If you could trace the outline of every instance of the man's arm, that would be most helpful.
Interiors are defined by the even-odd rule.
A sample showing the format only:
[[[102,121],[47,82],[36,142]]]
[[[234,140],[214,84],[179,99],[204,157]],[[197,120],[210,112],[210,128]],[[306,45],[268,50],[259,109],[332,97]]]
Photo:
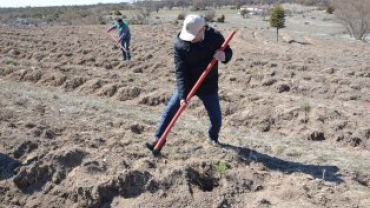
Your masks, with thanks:
[[[187,67],[183,56],[182,56],[180,51],[175,47],[174,55],[175,69],[176,74],[178,91],[180,100],[185,100],[188,92],[187,85],[188,87],[188,76]]]
[[[107,30],[107,33],[109,33],[113,30],[117,28],[118,27],[114,26],[110,28]]]
[[[221,62],[225,64],[228,63],[231,59],[233,54],[232,50],[229,45],[225,48],[224,52],[225,54],[225,60]],[[222,45],[225,40],[223,36],[221,34],[222,43]]]
[[[225,64],[228,63],[231,59],[233,54],[232,50],[229,46],[229,45],[225,48],[224,53],[225,51],[225,61],[221,62]]]
[[[219,61],[220,61],[225,64],[229,62],[231,59],[233,54],[232,50],[229,45],[225,48],[224,52],[222,52],[218,50],[215,52],[214,57],[216,59]],[[216,37],[217,37],[216,40],[220,46],[220,48],[222,44],[223,44],[225,40],[221,33],[218,33]]]

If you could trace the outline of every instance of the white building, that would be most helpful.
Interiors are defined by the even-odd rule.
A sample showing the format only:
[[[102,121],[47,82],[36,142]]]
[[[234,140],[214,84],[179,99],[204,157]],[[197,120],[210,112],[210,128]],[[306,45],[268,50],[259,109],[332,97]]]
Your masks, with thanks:
[[[241,14],[241,11],[245,10],[246,12],[247,10],[247,14],[254,15],[260,15],[264,14],[264,12],[268,9],[265,7],[259,7],[245,6],[241,6],[238,12],[238,14]]]

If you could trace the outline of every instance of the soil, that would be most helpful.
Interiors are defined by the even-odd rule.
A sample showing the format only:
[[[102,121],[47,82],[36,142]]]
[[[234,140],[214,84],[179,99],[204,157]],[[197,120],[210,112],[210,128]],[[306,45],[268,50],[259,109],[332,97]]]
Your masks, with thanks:
[[[71,26],[21,29],[0,28],[0,208],[105,207],[210,207],[214,208],[233,207],[276,208],[303,207],[370,207],[369,170],[370,124],[370,49],[367,43],[344,40],[334,36],[300,35],[282,30],[279,43],[270,39],[268,34],[261,30],[241,28],[230,44],[234,52],[233,60],[228,65],[220,65],[219,89],[223,119],[223,126],[220,136],[221,146],[213,146],[207,143],[208,118],[203,106],[195,96],[170,133],[161,156],[155,157],[144,146],[145,142],[152,141],[161,114],[174,88],[173,39],[181,27],[169,24],[155,26],[143,25],[132,25],[132,62],[123,62],[118,48],[102,26]],[[231,29],[227,26],[216,25],[226,37]]]

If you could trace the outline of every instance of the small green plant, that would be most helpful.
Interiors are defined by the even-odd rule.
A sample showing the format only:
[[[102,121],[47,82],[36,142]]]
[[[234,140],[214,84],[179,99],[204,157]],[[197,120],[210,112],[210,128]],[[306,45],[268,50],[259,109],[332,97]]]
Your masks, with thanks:
[[[143,122],[149,125],[154,126],[157,124],[157,121],[146,119],[144,120],[143,121]]]
[[[306,123],[308,122],[307,115],[307,113],[311,110],[311,106],[309,102],[307,101],[303,101],[301,104],[301,108],[304,112],[304,115],[305,117],[303,122]]]
[[[5,59],[5,63],[6,65],[13,64],[14,64],[13,60],[9,59],[11,58],[6,57]]]
[[[123,80],[127,81],[128,82],[133,82],[134,80],[133,75],[130,73],[126,74],[125,74],[122,76]]]
[[[303,101],[301,104],[301,109],[305,111],[303,112],[309,112],[311,110],[311,106],[309,102],[307,101]]]
[[[278,146],[276,152],[279,156],[280,155],[285,151],[286,147],[284,146]]]
[[[370,181],[368,179],[367,174],[365,174],[362,170],[356,169],[353,172],[353,180],[354,180],[360,184],[367,187],[368,185],[369,187],[369,183]]]
[[[327,156],[323,155],[321,156],[319,156],[318,159],[319,163],[324,163],[328,161],[329,159]]]
[[[217,163],[218,164],[213,165],[213,171],[220,177],[224,175],[225,175],[227,168],[227,166],[225,162],[221,162],[221,161]]]
[[[242,144],[244,140],[243,136],[238,136],[237,139],[240,146]]]
[[[303,153],[297,150],[291,150],[291,151],[286,153],[287,156],[292,157],[300,157],[302,154]]]
[[[362,171],[358,169],[355,169],[353,172],[353,174],[356,181],[362,174]]]

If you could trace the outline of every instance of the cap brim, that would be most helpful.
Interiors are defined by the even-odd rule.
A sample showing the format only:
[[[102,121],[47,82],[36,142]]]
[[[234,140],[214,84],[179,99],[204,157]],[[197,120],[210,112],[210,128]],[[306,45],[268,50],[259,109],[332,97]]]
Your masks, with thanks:
[[[179,37],[181,39],[185,41],[190,41],[194,40],[194,39],[196,36],[190,33],[189,33],[184,29],[183,29],[180,34]]]

